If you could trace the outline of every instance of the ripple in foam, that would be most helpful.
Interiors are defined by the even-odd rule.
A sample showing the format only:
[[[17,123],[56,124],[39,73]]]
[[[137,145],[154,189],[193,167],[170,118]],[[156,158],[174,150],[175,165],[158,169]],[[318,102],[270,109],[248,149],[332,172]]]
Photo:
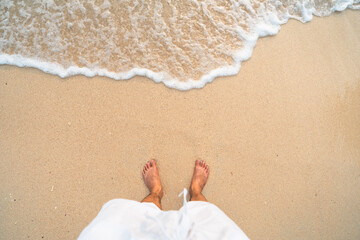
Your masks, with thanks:
[[[240,71],[241,63],[250,58],[258,38],[277,34],[281,26],[291,18],[304,22],[310,21],[313,16],[326,16],[335,11],[342,11],[347,8],[360,9],[360,0],[308,0],[288,1],[236,0],[222,1],[208,0],[204,1],[188,0],[181,1],[163,0],[147,1],[143,0],[119,1],[114,0],[94,1],[47,1],[36,0],[32,1],[0,1],[0,64],[7,64],[22,67],[33,67],[64,78],[70,76],[80,74],[90,77],[98,75],[118,79],[129,79],[137,75],[148,77],[169,87],[184,90],[200,88],[220,76],[236,75]]]

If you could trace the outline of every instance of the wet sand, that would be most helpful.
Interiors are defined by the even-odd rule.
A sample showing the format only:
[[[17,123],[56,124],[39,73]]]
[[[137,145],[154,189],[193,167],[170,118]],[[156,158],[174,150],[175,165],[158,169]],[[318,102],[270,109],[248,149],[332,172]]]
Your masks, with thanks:
[[[277,36],[264,38],[259,41],[250,60],[244,64],[238,76],[217,79],[202,89],[183,92],[167,88],[141,76],[128,81],[116,81],[102,77],[88,78],[79,76],[63,79],[32,69],[26,69],[9,66],[0,66],[0,197],[0,239],[74,239],[96,215],[104,203],[114,198],[141,199],[148,193],[141,177],[142,166],[150,158],[157,158],[165,193],[163,204],[164,210],[179,209],[182,201],[177,196],[190,182],[195,158],[200,157],[210,165],[211,173],[204,193],[208,200],[216,204],[232,218],[251,239],[360,239],[360,43],[359,12],[348,10],[325,18],[317,18],[306,24],[292,20],[282,28]]]

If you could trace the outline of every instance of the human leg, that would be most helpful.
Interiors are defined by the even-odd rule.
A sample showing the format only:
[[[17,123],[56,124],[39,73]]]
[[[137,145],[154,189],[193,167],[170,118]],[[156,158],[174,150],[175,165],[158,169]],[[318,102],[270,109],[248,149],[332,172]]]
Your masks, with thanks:
[[[209,174],[209,168],[207,164],[203,161],[198,159],[195,162],[195,166],[193,175],[189,191],[190,195],[190,201],[207,201],[205,197],[203,196],[202,191],[207,181]]]
[[[144,198],[141,202],[151,202],[153,203],[161,209],[162,209],[161,204],[161,200],[163,196],[163,192],[158,170],[155,160],[152,159],[146,163],[143,169],[142,173],[145,185],[147,186],[150,192],[150,194]]]

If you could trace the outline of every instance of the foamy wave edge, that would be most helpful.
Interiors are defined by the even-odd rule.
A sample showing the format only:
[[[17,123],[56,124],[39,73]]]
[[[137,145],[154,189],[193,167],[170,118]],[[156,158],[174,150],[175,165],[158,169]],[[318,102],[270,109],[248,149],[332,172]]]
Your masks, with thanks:
[[[246,46],[241,50],[236,52],[233,58],[235,62],[233,65],[224,67],[217,68],[204,75],[198,80],[189,79],[185,83],[176,79],[172,79],[168,74],[163,72],[157,73],[145,68],[134,68],[126,72],[111,72],[105,69],[96,68],[90,69],[91,68],[73,66],[66,68],[57,63],[47,62],[36,59],[29,58],[17,55],[0,54],[0,65],[12,65],[20,67],[31,67],[36,68],[46,73],[57,75],[62,78],[64,78],[76,75],[83,75],[88,77],[103,76],[118,80],[127,80],[137,76],[144,76],[158,83],[162,83],[169,88],[174,88],[180,90],[188,90],[196,88],[202,88],[208,83],[212,82],[215,78],[220,77],[237,75],[239,73],[241,66],[241,62],[249,60],[259,37],[265,37],[271,35],[276,35],[279,31],[281,25],[287,23],[290,18],[295,19],[305,23],[311,21],[314,15],[317,16],[314,9],[306,9],[304,6],[302,18],[292,16],[288,16],[285,20],[281,21],[275,16],[271,16],[267,21],[258,23],[253,34],[241,34],[246,42]],[[355,4],[359,4],[360,1],[344,0],[335,5],[331,10],[330,14],[336,11],[343,11],[348,8],[355,9],[360,9],[360,5],[352,5]]]
[[[188,90],[194,88],[201,88],[205,86],[205,84],[210,82],[218,76],[225,76],[236,75],[240,69],[240,64],[236,64],[235,66],[220,68],[213,70],[208,74],[203,76],[200,80],[196,81],[191,79],[186,82],[182,82],[175,79],[170,79],[166,73],[156,73],[148,69],[142,68],[134,68],[127,72],[122,72],[118,73],[109,71],[105,69],[89,69],[91,68],[73,66],[66,68],[57,63],[45,62],[40,60],[24,57],[20,55],[16,55],[0,54],[0,65],[13,65],[19,67],[30,67],[38,69],[46,73],[56,75],[62,78],[78,75],[83,75],[88,77],[103,76],[118,80],[127,80],[137,76],[144,76],[158,83],[162,83],[169,88],[175,88],[179,90]]]

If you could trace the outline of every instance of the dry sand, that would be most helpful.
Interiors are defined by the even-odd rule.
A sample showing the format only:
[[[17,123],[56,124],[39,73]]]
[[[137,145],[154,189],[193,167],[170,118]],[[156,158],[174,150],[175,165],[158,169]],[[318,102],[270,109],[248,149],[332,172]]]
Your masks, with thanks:
[[[303,24],[294,20],[285,25],[277,36],[260,40],[250,61],[244,63],[239,76],[217,79],[203,89],[184,92],[170,89],[145,78],[137,77],[128,81],[119,81],[98,77],[91,79],[81,76],[64,79],[35,70],[4,66],[0,66],[0,183],[0,239],[74,239],[96,215],[104,203],[113,198],[143,199],[147,192],[141,177],[141,166],[150,158],[157,158],[165,191],[163,206],[165,210],[181,207],[181,199],[176,195],[189,185],[195,158],[200,157],[211,166],[210,180],[205,188],[206,197],[226,212],[244,231],[251,239],[360,239],[360,43],[359,12],[348,10],[325,18],[316,18],[311,23]]]

